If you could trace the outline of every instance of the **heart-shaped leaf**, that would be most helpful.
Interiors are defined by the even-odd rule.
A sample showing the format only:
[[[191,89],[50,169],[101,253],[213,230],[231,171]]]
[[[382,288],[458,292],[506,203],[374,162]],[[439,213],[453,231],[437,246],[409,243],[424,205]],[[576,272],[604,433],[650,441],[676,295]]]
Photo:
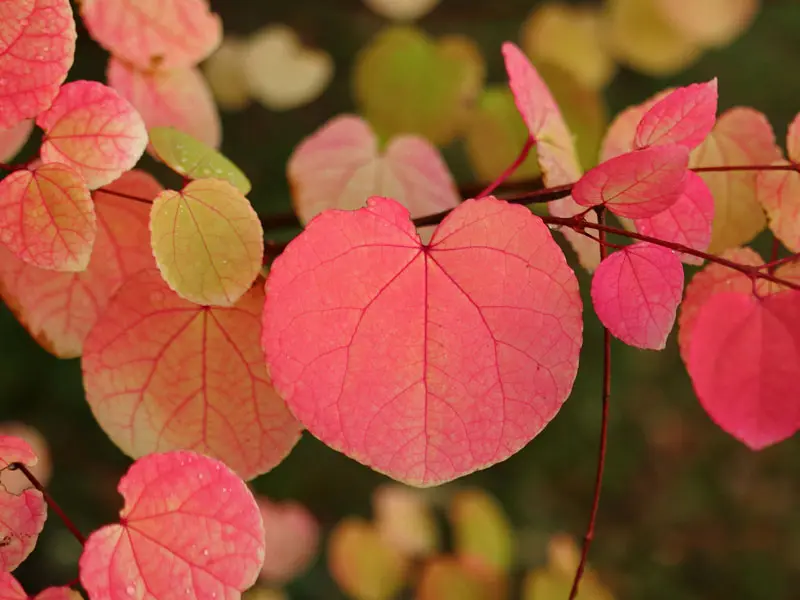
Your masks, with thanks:
[[[259,343],[259,323],[264,297],[260,285],[253,288],[231,308],[204,307],[188,302],[172,292],[154,270],[145,270],[128,279],[114,296],[86,339],[82,366],[87,400],[102,429],[128,456],[139,457],[155,451],[191,448],[221,459],[244,478],[249,479],[270,470],[286,456],[299,438],[300,428],[270,384]]]
[[[242,591],[254,584],[264,558],[264,530],[257,504],[246,484],[221,462],[192,452],[182,451],[150,455],[135,462],[120,482],[118,489],[126,503],[120,514],[120,523],[106,526],[94,532],[86,542],[80,561],[80,580],[90,598],[110,598],[120,594],[132,599],[182,600],[201,597],[239,600]]]
[[[246,197],[227,181],[216,179],[203,179],[190,182],[179,192],[167,189],[154,199],[150,220],[151,242],[155,258],[162,275],[171,288],[186,299],[199,304],[226,306],[233,305],[249,288],[260,272],[264,249],[263,232],[259,219]]]
[[[63,86],[50,108],[37,116],[36,123],[45,133],[41,149],[41,157],[44,162],[61,162],[71,167],[82,176],[90,189],[95,189],[111,182],[134,167],[144,152],[147,142],[147,133],[143,120],[132,105],[111,88],[100,83],[91,81],[74,81]]]
[[[394,198],[409,209],[412,217],[420,217],[455,207],[460,201],[455,182],[438,150],[425,139],[418,136],[402,136],[392,139],[384,152],[379,152],[377,138],[367,123],[357,116],[343,115],[334,119],[298,146],[288,162],[287,173],[292,189],[295,208],[303,224],[328,208],[353,209],[362,207],[370,196],[385,196]]]
[[[392,477],[419,486],[435,485],[506,459],[525,445],[554,417],[573,386],[582,336],[581,305],[575,276],[544,223],[524,207],[511,205],[490,197],[462,203],[441,222],[429,245],[422,245],[405,208],[389,198],[370,198],[367,208],[354,211],[328,211],[315,218],[274,263],[270,273],[263,322],[263,343],[275,385],[299,420],[323,442]]]
[[[699,44],[711,46],[726,46],[747,27],[758,13],[759,5],[758,0],[654,0],[656,8],[669,25],[687,39]]]
[[[12,0],[3,3],[0,25],[0,129],[7,129],[26,119],[31,119],[51,105],[73,62],[76,36],[75,22],[69,0]]]
[[[45,163],[31,170],[24,169],[13,172],[0,182],[0,240],[16,257],[29,264],[40,268],[58,271],[82,271],[88,266],[97,230],[96,215],[89,191],[80,175],[67,165],[55,163]]]

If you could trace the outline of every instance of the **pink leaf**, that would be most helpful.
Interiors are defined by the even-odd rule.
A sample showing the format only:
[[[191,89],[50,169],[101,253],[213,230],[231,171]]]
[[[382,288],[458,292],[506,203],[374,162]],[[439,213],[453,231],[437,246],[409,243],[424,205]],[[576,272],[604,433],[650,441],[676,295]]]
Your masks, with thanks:
[[[132,169],[144,152],[147,142],[147,133],[143,120],[131,104],[111,88],[97,82],[87,81],[74,81],[63,86],[50,108],[37,117],[36,124],[45,131],[40,157],[46,162],[60,162],[69,165],[82,175],[90,189],[95,189],[113,181],[126,171]]]
[[[108,84],[115,89],[135,107],[142,117],[148,129],[171,126],[188,134],[207,145],[215,148],[219,147],[221,139],[221,126],[219,114],[209,87],[199,70],[193,67],[168,70],[146,71],[137,70],[118,59],[111,57],[107,70]]]
[[[9,573],[2,572],[4,573],[0,573],[0,600],[28,600],[28,597],[24,590],[17,580]]]
[[[37,457],[29,443],[19,437],[0,434],[0,471],[7,469],[11,463],[21,463],[27,466],[32,466],[38,461]]]
[[[13,172],[0,182],[0,239],[15,256],[30,264],[41,268],[60,271],[83,271],[88,264],[97,232],[96,216],[89,191],[80,175],[67,165],[55,163],[47,163],[30,170],[24,169]]]
[[[684,362],[688,364],[690,343],[694,326],[698,311],[702,308],[713,295],[722,292],[742,292],[747,294],[752,293],[753,283],[750,278],[740,272],[718,264],[711,263],[693,277],[686,287],[684,300],[681,304],[679,320],[678,340],[680,352]],[[740,248],[722,252],[721,257],[744,265],[757,266],[764,264],[760,256],[750,248]]]
[[[128,279],[114,296],[86,339],[82,364],[87,400],[101,427],[124,452],[136,458],[156,451],[189,448],[220,458],[244,478],[250,479],[271,469],[287,455],[299,438],[300,428],[270,384],[259,344],[259,324],[264,298],[260,284],[251,289],[232,307],[204,307],[185,300],[172,292],[156,270],[146,270]]]
[[[760,449],[788,438],[800,428],[800,405],[797,401],[797,382],[800,375],[800,292],[788,291],[760,298],[752,294],[720,293],[710,298],[699,312],[693,331],[687,366],[698,396],[704,408],[720,427],[753,449]]]
[[[589,207],[604,204],[617,215],[630,218],[644,218],[653,216],[672,206],[683,193],[687,179],[688,151],[683,145],[665,145],[652,147],[627,153],[608,160],[587,172],[573,187],[573,197],[578,204]]]
[[[141,171],[129,171],[104,188],[92,193],[97,217],[97,234],[92,255],[86,270],[79,273],[59,273],[34,267],[20,260],[0,247],[0,295],[17,317],[40,344],[55,355],[64,358],[79,356],[82,352],[83,341],[111,296],[125,279],[142,269],[155,266],[150,244],[150,233],[148,227],[150,205],[148,201],[163,189],[153,177]],[[109,193],[116,192],[143,198],[143,203]]]
[[[572,388],[582,336],[581,305],[575,276],[545,225],[527,209],[490,198],[464,201],[439,225],[429,245],[421,245],[406,208],[387,198],[371,198],[366,208],[355,211],[328,211],[315,218],[274,263],[268,279],[262,338],[274,384],[293,411],[314,436],[351,457],[394,478],[420,486],[439,484],[505,459],[527,444],[555,415]]]
[[[343,115],[334,119],[301,143],[294,152],[287,167],[295,208],[302,222],[306,223],[322,211],[330,208],[355,209],[363,207],[370,196],[391,196],[408,208],[413,217],[419,217],[455,207],[460,200],[453,178],[436,148],[423,138],[409,135],[394,137],[383,152],[379,151],[378,140],[367,122],[357,116]]]
[[[677,89],[653,105],[642,118],[637,127],[634,142],[637,149],[655,145],[676,144],[684,146],[690,150],[698,146],[704,140],[714,127],[716,116],[718,94],[717,89],[717,78],[705,83],[691,85]]]
[[[667,89],[656,94],[641,104],[628,107],[617,115],[610,124],[601,145],[600,156],[600,163],[625,153],[635,150],[634,139],[640,121],[650,108],[673,91],[672,89]]]
[[[260,578],[267,582],[280,585],[289,582],[307,569],[317,554],[319,547],[319,524],[304,506],[293,502],[275,503],[263,497],[257,499],[260,508],[265,530],[265,560],[261,569]]]
[[[0,129],[7,129],[26,119],[32,118],[50,106],[67,74],[73,62],[76,36],[75,24],[69,0],[5,0],[0,7]]]
[[[34,600],[83,600],[81,594],[77,591],[64,586],[57,587],[48,587],[34,597]]]
[[[649,218],[637,219],[635,225],[638,232],[667,241],[681,244],[700,251],[705,251],[710,243],[714,209],[714,201],[710,191],[701,177],[689,170],[686,175],[686,186],[682,194],[674,204],[665,210]],[[681,254],[681,260],[688,264],[702,264],[702,259],[688,254]]]
[[[42,485],[46,487],[52,473],[52,465],[47,441],[41,433],[34,428],[18,422],[7,421],[0,424],[0,486],[13,494],[19,494],[25,490],[34,487],[25,475],[20,470],[2,470],[5,462],[23,462]],[[10,445],[13,449],[14,444],[21,445],[24,449],[23,453],[24,459],[7,461],[8,450],[2,450],[6,446],[3,439],[18,439]]]
[[[82,0],[80,7],[82,17],[91,36],[114,56],[127,62],[137,68],[145,70],[157,68],[166,69],[192,67],[208,57],[220,43],[222,36],[222,24],[218,15],[210,12],[208,0]]]
[[[227,600],[238,600],[241,592],[255,583],[264,555],[264,530],[257,504],[244,482],[221,462],[192,452],[181,451],[147,456],[136,461],[120,482],[118,489],[126,503],[120,514],[120,523],[106,526],[93,533],[86,542],[80,561],[80,580],[91,599],[125,597],[133,600],[184,600],[188,598],[216,598]]]
[[[784,171],[760,171],[757,176],[756,183],[756,189],[758,201],[766,211],[769,221],[769,226],[775,237],[783,243],[786,248],[793,252],[800,251],[800,203],[800,173],[793,170]],[[787,161],[782,160],[772,163],[778,165],[788,165]]]
[[[0,162],[6,162],[14,158],[20,151],[28,140],[33,127],[33,120],[24,120],[7,129],[0,130]]]
[[[537,156],[545,184],[550,187],[571,184],[581,177],[582,171],[572,136],[548,87],[522,51],[514,44],[507,42],[502,47],[510,87],[514,95],[516,105],[536,143]],[[566,227],[562,232],[576,251],[582,265],[589,270],[593,270],[599,262],[599,250],[596,242]],[[551,215],[567,218],[582,212],[571,196],[552,202],[548,205]],[[586,219],[591,222],[596,222],[595,214],[587,214]]]
[[[675,253],[665,248],[648,243],[636,243],[612,254],[602,262],[593,276],[591,294],[596,313],[606,328],[616,337],[627,344],[640,348],[660,350],[665,347],[667,338],[674,324],[678,305],[681,300],[684,281],[683,268]]]

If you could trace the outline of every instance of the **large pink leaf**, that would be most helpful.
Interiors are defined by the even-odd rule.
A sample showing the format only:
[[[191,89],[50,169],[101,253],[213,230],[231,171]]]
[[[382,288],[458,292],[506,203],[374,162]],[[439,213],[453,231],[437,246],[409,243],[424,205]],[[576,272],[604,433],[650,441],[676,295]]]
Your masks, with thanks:
[[[678,243],[700,251],[705,251],[710,243],[714,210],[714,201],[710,191],[701,177],[690,170],[686,176],[686,186],[682,194],[674,204],[665,210],[649,218],[635,219],[635,226],[638,232],[667,241]],[[681,260],[688,264],[702,264],[702,259],[688,254],[681,254]]]
[[[263,497],[257,499],[264,524],[265,535],[265,559],[260,574],[260,579],[273,584],[282,585],[298,576],[310,566],[319,549],[319,524],[307,509],[300,504],[293,502],[279,503]]]
[[[667,338],[674,324],[678,305],[681,300],[684,280],[682,264],[673,251],[648,243],[635,243],[612,254],[602,262],[593,276],[591,294],[595,310],[602,323],[613,335],[627,344],[641,348],[659,350],[665,347]]]
[[[92,193],[97,217],[97,235],[88,268],[80,273],[59,273],[34,267],[20,260],[0,247],[0,296],[37,341],[47,350],[64,359],[81,355],[84,339],[105,307],[111,294],[133,273],[155,265],[151,249],[148,225],[150,205],[99,190]],[[163,189],[152,176],[140,171],[130,171],[103,189],[151,200]]]
[[[69,0],[4,0],[0,5],[0,129],[7,129],[26,119],[32,118],[50,106],[67,74],[73,62],[76,36],[75,24]]]
[[[367,122],[357,116],[343,115],[334,119],[301,143],[294,152],[287,165],[287,173],[292,189],[295,208],[300,219],[305,223],[324,210],[332,208],[353,209],[363,207],[370,196],[385,196],[394,198],[409,209],[413,217],[419,217],[455,207],[460,200],[453,178],[437,149],[424,138],[408,135],[392,138],[384,152],[379,151],[378,140]]]
[[[207,145],[215,148],[219,147],[221,139],[221,126],[219,114],[208,84],[198,69],[193,67],[168,70],[140,71],[113,57],[109,61],[107,72],[108,84],[115,89],[135,107],[142,117],[148,129],[171,126],[188,134]]]
[[[634,144],[638,149],[654,145],[676,144],[684,146],[691,150],[703,142],[715,124],[718,94],[717,89],[717,79],[713,78],[710,82],[678,88],[656,103],[644,114],[636,129]]]
[[[634,218],[651,217],[674,205],[683,192],[687,182],[688,149],[679,145],[665,145],[652,147],[627,153],[608,160],[587,172],[573,187],[573,197],[577,203],[587,207],[603,205],[619,216]]]
[[[80,4],[81,15],[91,36],[112,54],[138,68],[145,70],[157,68],[168,69],[194,66],[210,55],[221,42],[222,34],[222,24],[220,18],[209,10],[208,0],[83,0]]]
[[[0,182],[0,241],[16,256],[27,263],[41,268],[60,271],[82,271],[88,266],[97,230],[96,215],[89,191],[80,175],[67,165],[55,163],[46,163],[31,170],[24,169],[13,172]]]
[[[7,129],[0,130],[0,162],[7,162],[15,157],[24,146],[29,137],[33,127],[33,120],[23,120]]]
[[[101,427],[124,452],[135,457],[158,451],[189,448],[220,458],[244,478],[249,479],[270,470],[286,456],[299,438],[300,427],[270,384],[259,344],[259,324],[264,298],[260,284],[252,288],[232,307],[204,307],[185,300],[172,292],[156,270],[146,270],[132,277],[123,284],[86,339],[82,364],[87,399]]]
[[[516,105],[536,143],[537,156],[545,184],[552,187],[574,183],[581,177],[582,172],[573,138],[548,87],[523,52],[514,43],[506,42],[502,48],[510,87],[514,95]],[[582,265],[591,271],[599,264],[599,250],[596,242],[566,227],[562,232],[576,251]],[[550,213],[556,217],[569,218],[584,210],[574,202],[572,195],[548,204]],[[585,217],[588,221],[596,222],[596,215],[590,213]]]
[[[241,592],[254,584],[264,558],[264,529],[257,504],[244,482],[221,462],[192,452],[181,451],[147,456],[136,461],[120,482],[118,489],[126,503],[120,513],[120,523],[106,526],[93,533],[86,542],[80,561],[80,579],[90,598],[128,598],[132,600],[183,600],[190,598],[238,600]]]
[[[464,201],[439,225],[429,245],[422,245],[404,207],[387,198],[371,198],[366,208],[355,211],[328,211],[315,218],[274,263],[267,284],[268,291],[263,321],[263,343],[275,385],[296,416],[321,441],[394,478],[419,486],[439,484],[505,459],[527,444],[555,415],[572,388],[582,336],[581,304],[575,277],[545,225],[527,209],[490,198]]]
[[[46,162],[61,162],[70,166],[82,175],[91,190],[113,181],[126,171],[132,169],[144,152],[147,142],[147,132],[142,118],[131,104],[111,88],[100,83],[91,81],[76,81],[64,85],[50,108],[37,117],[36,124],[45,131],[40,157]]]
[[[687,366],[699,399],[713,420],[723,429],[753,449],[760,449],[792,436],[800,427],[800,404],[797,397],[797,382],[800,377],[800,292],[788,291],[760,298],[752,294],[720,293],[710,298],[699,312],[693,331]]]
[[[710,263],[693,277],[686,287],[685,296],[680,308],[678,336],[679,349],[684,362],[688,364],[691,338],[698,311],[704,306],[713,295],[723,292],[741,292],[747,294],[752,293],[753,283],[750,278],[740,272],[715,263]],[[739,248],[724,252],[721,256],[727,259],[744,265],[757,266],[764,264],[760,256],[750,248]]]

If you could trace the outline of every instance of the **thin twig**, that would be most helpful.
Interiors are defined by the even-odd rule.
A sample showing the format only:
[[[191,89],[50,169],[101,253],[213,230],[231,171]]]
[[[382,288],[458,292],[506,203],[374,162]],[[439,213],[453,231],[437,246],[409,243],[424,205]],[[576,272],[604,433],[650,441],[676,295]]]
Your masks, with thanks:
[[[535,143],[534,138],[529,135],[519,154],[511,165],[510,165],[492,182],[475,197],[479,198],[484,197],[489,195],[500,186],[505,183],[508,178],[513,175],[525,160]]]

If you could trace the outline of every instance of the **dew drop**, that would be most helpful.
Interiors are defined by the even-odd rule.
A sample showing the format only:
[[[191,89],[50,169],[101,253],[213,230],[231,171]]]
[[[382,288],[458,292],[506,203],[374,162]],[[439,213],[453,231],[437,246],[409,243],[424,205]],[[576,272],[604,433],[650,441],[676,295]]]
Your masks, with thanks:
[[[209,551],[208,549],[204,549],[202,553],[204,557],[205,556],[209,556]]]
[[[199,473],[197,476],[198,479],[201,480],[205,477],[204,476],[202,473]]]
[[[127,585],[126,590],[127,595],[131,596],[134,594],[135,590],[136,589],[132,586],[128,586]]]

